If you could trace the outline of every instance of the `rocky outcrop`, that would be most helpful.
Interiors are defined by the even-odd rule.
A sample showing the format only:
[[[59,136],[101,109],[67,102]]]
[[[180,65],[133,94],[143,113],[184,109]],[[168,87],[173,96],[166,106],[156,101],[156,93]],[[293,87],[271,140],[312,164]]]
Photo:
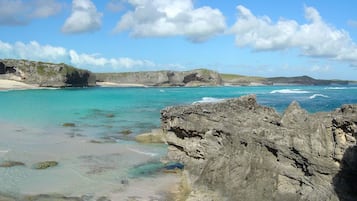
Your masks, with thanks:
[[[168,159],[183,163],[193,189],[186,200],[235,200],[254,201],[259,200],[290,201],[307,200],[311,201],[324,200],[341,200],[348,201],[357,200],[357,149],[356,145],[357,125],[357,105],[345,105],[333,112],[310,114],[301,108],[298,103],[293,102],[282,115],[277,113],[274,109],[257,104],[255,96],[251,95],[236,99],[232,99],[217,103],[198,104],[186,106],[169,107],[162,111],[162,127],[167,133],[166,139],[169,146]]]
[[[29,84],[35,84],[42,87],[77,87],[96,86],[96,80],[95,75],[88,71],[75,68],[71,66],[62,63],[58,64],[23,60],[5,59],[0,61],[0,74],[1,78],[5,79],[9,79],[23,82]]]
[[[213,86],[222,85],[222,80],[219,73],[212,71],[204,69],[198,69],[200,70],[184,71],[180,72],[176,71],[162,71],[140,72],[112,73],[96,73],[97,81],[102,82],[110,82],[122,84],[141,84],[149,86]]]

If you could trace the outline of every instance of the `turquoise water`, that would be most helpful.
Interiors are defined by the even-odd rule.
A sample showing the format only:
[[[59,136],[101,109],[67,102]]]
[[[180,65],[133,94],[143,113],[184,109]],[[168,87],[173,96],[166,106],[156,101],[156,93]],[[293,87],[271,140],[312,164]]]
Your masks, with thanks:
[[[129,129],[135,134],[149,131],[160,126],[160,110],[165,107],[173,105],[188,104],[198,101],[213,101],[220,99],[237,97],[248,94],[256,94],[258,98],[259,103],[276,108],[280,113],[294,100],[298,101],[308,112],[326,111],[334,109],[342,104],[349,103],[357,103],[357,86],[336,87],[326,86],[260,86],[258,87],[212,87],[190,88],[97,88],[75,89],[43,90],[5,91],[0,92],[0,120],[5,120],[18,124],[22,124],[45,128],[60,127],[64,122],[76,123],[76,128],[71,130],[80,134],[87,135],[116,137],[120,131]]]
[[[150,197],[158,191],[163,190],[158,188],[156,184],[162,184],[165,189],[175,181],[175,176],[157,174],[164,165],[159,161],[166,153],[167,149],[166,145],[144,145],[131,141],[135,135],[160,127],[160,110],[168,106],[187,104],[192,104],[196,102],[212,102],[249,94],[256,94],[259,103],[264,105],[273,107],[279,112],[283,112],[288,105],[294,100],[298,101],[303,108],[310,112],[329,111],[348,103],[357,103],[357,86],[258,86],[256,87],[211,87],[189,88],[94,88],[76,89],[5,91],[0,91],[0,161],[12,160],[24,162],[26,167],[0,168],[0,194],[19,196],[26,194],[35,194],[58,193],[68,195],[77,195],[112,196],[114,201],[116,196],[137,196],[138,192],[143,196]],[[59,162],[59,166],[49,170],[37,171],[30,168],[33,163],[44,160],[55,160]],[[76,127],[63,127],[63,123],[73,123]],[[105,143],[92,143],[93,138],[98,140]],[[130,130],[132,134],[121,134],[125,130]]]

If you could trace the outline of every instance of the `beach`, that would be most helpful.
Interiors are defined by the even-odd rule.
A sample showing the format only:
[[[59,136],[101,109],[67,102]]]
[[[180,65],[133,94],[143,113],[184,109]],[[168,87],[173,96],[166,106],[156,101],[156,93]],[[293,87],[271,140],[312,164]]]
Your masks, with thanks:
[[[0,79],[0,90],[18,90],[33,89],[37,89],[40,88],[36,85],[32,85],[17,81],[13,80],[4,79]]]

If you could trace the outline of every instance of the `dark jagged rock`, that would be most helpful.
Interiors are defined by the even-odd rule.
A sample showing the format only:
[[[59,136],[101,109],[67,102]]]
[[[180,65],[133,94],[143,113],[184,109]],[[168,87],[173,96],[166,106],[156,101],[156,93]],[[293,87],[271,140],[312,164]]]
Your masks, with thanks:
[[[356,145],[357,125],[357,105],[346,105],[333,112],[310,114],[301,108],[297,102],[293,102],[281,116],[274,109],[257,104],[255,96],[251,95],[216,103],[210,103],[166,108],[162,112],[162,128],[167,131],[166,140],[169,145],[168,159],[183,163],[192,186],[192,190],[187,200],[236,200],[253,201],[257,200],[276,201],[324,200],[328,201],[337,200],[349,201],[357,200],[357,173],[357,149]]]
[[[44,87],[79,87],[96,86],[96,79],[94,74],[86,70],[78,69],[63,63],[57,64],[24,60],[4,59],[0,61],[0,74],[5,74],[6,76],[2,78],[12,79],[23,82],[29,84],[35,84]]]

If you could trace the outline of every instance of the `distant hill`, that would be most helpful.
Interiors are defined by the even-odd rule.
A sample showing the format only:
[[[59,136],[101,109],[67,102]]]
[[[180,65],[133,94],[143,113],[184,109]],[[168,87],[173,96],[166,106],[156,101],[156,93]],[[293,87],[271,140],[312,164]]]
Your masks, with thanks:
[[[315,79],[308,76],[286,77],[276,77],[266,78],[262,77],[246,76],[231,74],[221,74],[222,79],[224,84],[227,85],[340,85],[357,84],[357,82],[355,81],[337,80],[327,80]]]
[[[234,74],[223,74],[207,69],[199,69],[187,71],[158,71],[136,72],[110,73],[93,73],[87,70],[79,69],[63,63],[58,64],[36,61],[9,59],[0,59],[0,79],[5,79],[19,81],[29,84],[34,84],[43,87],[78,87],[95,86],[105,83],[111,86],[116,86],[120,85],[129,86],[206,86],[239,85],[239,86],[270,85],[338,85],[357,84],[357,81],[333,80],[325,80],[315,79],[308,76],[288,77],[274,77],[268,78],[253,76],[246,76]]]

